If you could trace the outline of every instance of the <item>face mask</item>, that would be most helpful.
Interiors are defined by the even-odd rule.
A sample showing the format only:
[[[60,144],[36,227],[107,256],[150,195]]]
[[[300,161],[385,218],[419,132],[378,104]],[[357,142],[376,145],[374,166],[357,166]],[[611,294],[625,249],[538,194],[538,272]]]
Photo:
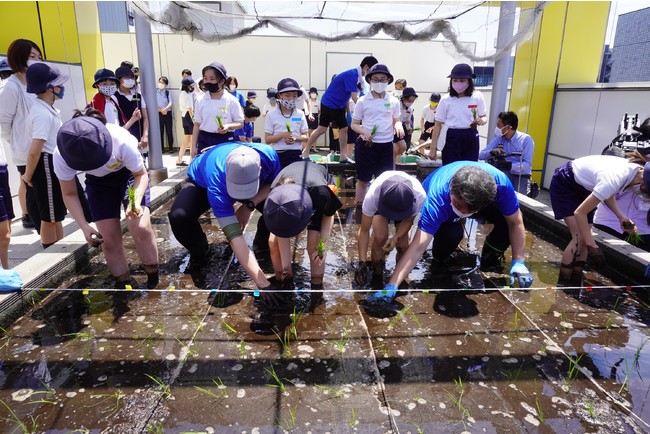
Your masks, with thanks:
[[[383,93],[385,90],[388,84],[389,83],[371,83],[371,90],[375,92],[376,93]]]
[[[117,85],[111,84],[113,85],[100,85],[98,86],[100,93],[101,93],[106,96],[110,96],[114,95],[117,89]]]
[[[455,214],[459,217],[461,218],[465,218],[469,217],[475,213],[471,212],[473,213],[467,213],[465,214],[463,213],[459,210],[452,204],[451,205],[452,209]]]
[[[294,109],[296,106],[296,100],[289,100],[279,99],[278,102],[283,106],[288,109]]]
[[[135,85],[135,80],[133,79],[124,79],[122,84],[125,88],[132,89]]]
[[[236,89],[236,85],[231,85],[233,84],[229,85],[229,90],[230,92],[234,92]]]
[[[317,94],[313,93],[310,93],[310,98],[315,99],[317,98]]]
[[[52,91],[55,97],[56,97],[59,99],[63,99],[64,94],[64,90],[65,90],[63,86],[59,86],[60,90],[58,93],[53,91]]]
[[[219,84],[217,83],[211,83],[205,82],[204,84],[205,90],[211,93],[215,93],[219,92],[220,88]]]
[[[402,96],[403,92],[402,90],[395,90],[394,92],[394,96],[398,97],[398,98]]]
[[[403,102],[404,106],[408,108],[409,107],[412,105],[412,102]]]
[[[437,108],[438,104],[437,102],[430,102],[430,107],[433,109]]]
[[[157,86],[159,90],[164,90],[165,88],[165,84],[163,83],[158,83]]]
[[[496,137],[502,137],[504,134],[501,128],[497,127],[496,126],[494,132]]]
[[[462,93],[468,88],[469,84],[469,82],[452,82],[452,87],[458,94]]]
[[[271,105],[275,105],[277,101],[277,99],[275,98],[270,98],[269,100]]]

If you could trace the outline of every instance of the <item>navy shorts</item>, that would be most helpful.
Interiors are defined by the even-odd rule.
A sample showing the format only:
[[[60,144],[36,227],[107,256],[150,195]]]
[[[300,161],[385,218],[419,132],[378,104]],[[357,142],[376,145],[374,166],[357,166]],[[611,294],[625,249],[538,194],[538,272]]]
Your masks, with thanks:
[[[393,170],[394,165],[393,142],[379,143],[373,143],[371,147],[367,147],[364,140],[360,138],[355,143],[355,152],[356,170],[357,178],[362,181],[367,182],[371,181],[373,177],[377,177],[386,171]]]
[[[198,154],[202,153],[205,149],[222,143],[233,142],[234,140],[234,132],[229,132],[225,134],[212,133],[200,130],[197,140],[197,152]]]
[[[572,162],[568,162],[556,169],[552,178],[549,188],[552,208],[556,219],[561,219],[565,217],[573,216],[574,212],[580,205],[591,193],[590,191],[576,182],[572,167]],[[592,224],[595,211],[594,209],[588,215],[588,222]]]
[[[132,174],[127,168],[122,168],[121,170],[102,177],[98,177],[90,175],[86,175],[86,191],[93,220],[96,222],[101,220],[115,218],[120,219],[120,205],[121,203],[126,211],[128,204],[128,192],[127,185],[133,186],[134,179]],[[145,195],[141,201],[140,206],[150,208],[150,188],[148,185]]]
[[[8,173],[8,169],[6,165],[4,166],[0,166],[0,221],[13,220],[15,216],[14,214],[9,182]]]
[[[53,154],[41,153],[39,160],[32,176],[31,182],[34,190],[36,202],[38,207],[38,213],[41,221],[53,223],[63,221],[67,212],[63,199],[59,181],[54,172],[53,165]]]
[[[456,161],[478,161],[479,149],[479,135],[477,129],[472,128],[466,129],[449,129],[447,132],[445,146],[442,152],[442,164],[446,165]]]
[[[288,150],[286,151],[281,151],[277,152],[279,158],[280,168],[284,168],[293,163],[298,161],[302,161],[302,150]]]
[[[346,128],[348,127],[345,108],[331,108],[322,104],[321,105],[319,117],[319,126],[330,127],[330,123],[334,123],[333,127],[341,129],[342,128]]]
[[[318,127],[319,123],[319,114],[317,113],[312,113],[312,115],[314,119],[313,121],[310,121],[308,117],[307,118],[308,129],[313,130],[314,130]]]
[[[194,123],[191,116],[190,115],[189,110],[182,118],[182,125],[184,132],[185,135],[192,135],[193,131],[193,127]]]
[[[359,134],[352,129],[353,128],[348,127],[347,138],[347,144],[355,144],[359,136]]]
[[[424,128],[420,135],[419,140],[423,140],[425,141],[431,138],[432,137],[431,133],[427,133],[426,130],[427,130],[435,125],[435,123],[433,122],[429,122],[425,121]]]

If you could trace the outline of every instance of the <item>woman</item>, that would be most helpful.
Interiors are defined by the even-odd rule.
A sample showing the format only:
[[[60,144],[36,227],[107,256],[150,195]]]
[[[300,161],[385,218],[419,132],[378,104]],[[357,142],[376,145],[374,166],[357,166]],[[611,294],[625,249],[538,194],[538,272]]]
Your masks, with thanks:
[[[246,101],[243,95],[237,90],[238,86],[238,82],[237,78],[233,76],[226,77],[225,86],[229,93],[237,99],[243,109],[246,105]]]
[[[184,137],[178,155],[176,162],[176,167],[185,167],[188,165],[183,160],[184,155],[187,148],[191,144],[193,126],[194,124],[194,105],[195,101],[194,94],[194,81],[188,77],[182,79],[181,85],[182,85],[180,94],[179,103],[182,119],[182,124],[184,132]]]
[[[435,114],[435,122],[430,141],[434,145],[429,157],[436,160],[436,146],[443,124],[448,127],[445,144],[442,150],[442,161],[443,165],[462,160],[478,161],[479,147],[479,135],[476,127],[487,124],[485,101],[481,92],[475,90],[473,81],[474,75],[471,66],[464,64],[458,64],[453,67],[450,76],[449,94],[441,99]]]

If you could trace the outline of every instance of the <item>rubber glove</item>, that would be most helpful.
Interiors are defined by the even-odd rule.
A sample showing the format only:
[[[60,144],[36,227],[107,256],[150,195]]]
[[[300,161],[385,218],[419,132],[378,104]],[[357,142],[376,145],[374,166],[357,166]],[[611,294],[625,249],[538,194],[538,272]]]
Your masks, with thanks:
[[[533,282],[534,278],[525,265],[523,260],[518,259],[512,261],[512,264],[510,272],[510,286],[514,286],[515,280],[517,280],[520,288],[526,288],[530,286]]]
[[[396,295],[398,289],[395,285],[387,284],[382,291],[378,291],[371,295],[365,299],[370,302],[375,302],[380,301],[389,302],[393,301]]]
[[[8,270],[0,268],[0,292],[12,292],[19,291],[23,285],[23,280],[17,272],[13,270]]]

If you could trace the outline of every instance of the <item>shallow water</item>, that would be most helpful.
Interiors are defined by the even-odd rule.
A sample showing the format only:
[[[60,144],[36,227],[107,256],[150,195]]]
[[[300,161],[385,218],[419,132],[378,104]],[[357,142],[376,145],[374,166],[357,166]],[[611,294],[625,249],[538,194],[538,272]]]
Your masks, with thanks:
[[[363,294],[340,291],[353,288],[349,263],[356,261],[354,210],[340,213],[329,247],[324,300],[313,313],[277,315],[274,319],[289,335],[288,345],[274,335],[257,335],[250,328],[259,317],[251,295],[226,308],[215,307],[210,289],[254,289],[238,265],[231,260],[231,252],[212,219],[205,217],[202,222],[212,244],[207,272],[185,274],[186,252],[175,240],[165,219],[169,205],[153,213],[162,266],[161,288],[190,289],[194,292],[143,292],[145,277],[134,254],[129,253],[133,274],[138,283],[131,292],[58,292],[50,295],[10,327],[0,342],[0,397],[7,407],[0,410],[0,431],[49,432],[174,432],[257,433],[285,432],[451,432],[647,432],[650,409],[647,405],[650,353],[647,306],[627,291],[599,287],[614,283],[592,270],[585,274],[590,290],[541,289],[526,293],[503,291],[468,296],[475,314],[459,318],[432,311],[436,293],[410,292],[397,298],[405,307],[393,318],[370,317],[357,303]],[[540,288],[557,283],[559,248],[529,233],[527,240],[527,260]],[[83,272],[67,280],[61,288],[107,288],[112,284],[100,254]],[[295,245],[297,288],[308,288],[309,278],[304,236]],[[437,288],[428,274],[427,254],[410,276],[408,289]],[[245,235],[250,245],[256,222],[251,221]],[[269,259],[260,260],[267,273],[272,271]],[[124,237],[128,250],[133,251],[131,237]],[[388,257],[389,269],[394,265],[394,253]]]

